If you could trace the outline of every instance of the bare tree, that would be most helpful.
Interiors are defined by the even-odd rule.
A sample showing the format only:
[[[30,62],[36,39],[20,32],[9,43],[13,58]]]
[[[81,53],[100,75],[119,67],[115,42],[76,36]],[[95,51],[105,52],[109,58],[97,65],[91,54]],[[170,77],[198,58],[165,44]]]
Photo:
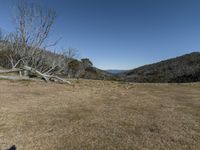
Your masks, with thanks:
[[[67,74],[69,69],[69,63],[74,60],[77,56],[77,50],[73,48],[68,48],[70,49],[64,49],[62,50],[62,54],[61,55],[63,56],[63,60],[62,65],[63,63],[62,69],[63,67],[64,74]]]
[[[65,82],[70,83],[56,76],[54,76],[52,72],[54,71],[56,67],[61,66],[59,57],[56,61],[53,60],[50,64],[45,57],[44,48],[48,46],[46,42],[53,25],[56,15],[55,10],[45,8],[35,4],[30,4],[25,0],[19,0],[17,5],[15,14],[16,32],[13,34],[8,35],[5,39],[6,43],[6,49],[9,51],[7,56],[10,63],[12,67],[12,70],[17,69],[23,70],[26,77],[30,73],[42,78],[46,81],[56,79]],[[49,70],[45,72],[45,64],[47,65]],[[57,55],[60,57],[64,57],[64,55]]]
[[[16,40],[19,40],[17,36],[16,35],[16,34],[11,33],[7,35],[3,38],[3,45],[2,43],[4,53],[6,57],[10,63],[10,64],[12,68],[12,69],[16,68],[22,59],[20,56],[19,42]]]
[[[2,40],[3,36],[3,34],[1,28],[0,29],[0,42]]]
[[[51,9],[44,8],[38,5],[33,4],[29,4],[24,0],[20,0],[16,8],[15,18],[18,42],[20,46],[21,50],[20,51],[21,58],[24,58],[24,61],[25,65],[31,65],[31,66],[36,68],[37,62],[37,58],[40,54],[42,52],[38,49],[41,49],[46,46],[45,43],[48,37],[51,30],[56,16],[55,12]]]
[[[54,73],[59,74],[63,74],[67,75],[69,67],[69,63],[77,56],[77,52],[76,49],[71,48],[67,49],[62,49],[59,53],[55,53],[54,51],[53,57],[45,57],[49,59],[47,61],[51,64],[49,65],[50,67],[45,68],[43,72],[46,73],[50,73],[50,74]],[[50,58],[50,62],[49,60]]]

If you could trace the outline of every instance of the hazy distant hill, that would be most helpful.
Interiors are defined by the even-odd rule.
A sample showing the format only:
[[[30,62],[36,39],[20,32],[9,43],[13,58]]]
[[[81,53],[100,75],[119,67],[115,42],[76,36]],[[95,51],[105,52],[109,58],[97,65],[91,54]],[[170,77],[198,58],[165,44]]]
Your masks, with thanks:
[[[106,70],[104,71],[114,74],[118,74],[126,71],[128,70],[119,70],[112,69],[108,70]]]
[[[141,82],[193,82],[200,81],[200,52],[192,52],[194,53],[184,55],[182,56],[152,64],[143,66],[126,72],[119,74],[118,74],[122,79],[126,81]]]

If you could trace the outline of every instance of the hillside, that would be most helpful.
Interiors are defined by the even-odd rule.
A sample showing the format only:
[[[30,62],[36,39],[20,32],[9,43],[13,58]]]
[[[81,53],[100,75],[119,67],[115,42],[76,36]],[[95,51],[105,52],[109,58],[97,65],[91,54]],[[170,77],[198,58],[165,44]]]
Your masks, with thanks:
[[[156,63],[148,65],[143,66],[123,73],[117,75],[120,76],[122,80],[134,82],[179,82],[177,83],[186,82],[193,82],[200,81],[200,52],[195,52],[188,54],[178,57],[170,59]]]

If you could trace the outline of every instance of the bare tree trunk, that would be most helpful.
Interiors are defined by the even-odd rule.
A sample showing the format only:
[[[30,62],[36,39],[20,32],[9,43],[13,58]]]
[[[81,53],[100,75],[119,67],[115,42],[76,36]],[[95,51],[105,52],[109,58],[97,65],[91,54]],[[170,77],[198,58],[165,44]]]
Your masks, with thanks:
[[[12,69],[10,70],[0,70],[0,74],[10,73],[19,72],[23,70],[21,69]]]
[[[44,74],[39,71],[32,68],[28,66],[24,66],[24,68],[22,69],[18,69],[4,70],[0,70],[0,74],[4,74],[8,73],[19,72],[19,75],[22,70],[23,71],[30,72],[36,76],[46,81],[46,82],[51,81],[60,81],[62,83],[66,83],[71,85],[71,82],[61,78],[57,76]],[[4,79],[17,80],[37,80],[32,78],[31,78],[28,76],[24,76],[20,75],[21,76],[0,76],[0,79]]]
[[[13,76],[0,76],[0,79],[4,79],[13,80],[33,80],[27,77]]]

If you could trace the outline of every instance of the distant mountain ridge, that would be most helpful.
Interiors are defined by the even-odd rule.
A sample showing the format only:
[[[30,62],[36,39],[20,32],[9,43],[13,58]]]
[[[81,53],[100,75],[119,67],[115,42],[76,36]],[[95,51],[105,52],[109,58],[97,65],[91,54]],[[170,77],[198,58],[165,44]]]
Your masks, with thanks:
[[[121,80],[125,81],[134,82],[149,82],[147,83],[161,82],[165,83],[166,82],[170,83],[172,82],[176,82],[180,83],[185,82],[195,82],[200,81],[200,52],[194,52],[189,54],[166,60],[156,63],[144,66],[131,70],[118,74],[118,76]]]

